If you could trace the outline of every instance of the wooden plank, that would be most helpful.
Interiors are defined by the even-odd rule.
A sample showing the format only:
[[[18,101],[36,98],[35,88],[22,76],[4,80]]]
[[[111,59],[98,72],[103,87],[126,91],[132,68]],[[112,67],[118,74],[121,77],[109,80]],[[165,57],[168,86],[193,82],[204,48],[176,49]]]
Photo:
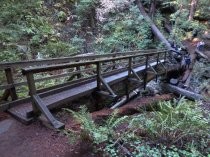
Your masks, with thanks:
[[[166,50],[159,50],[159,51],[156,49],[150,49],[148,50],[140,50],[124,52],[116,53],[101,54],[97,55],[83,56],[67,57],[59,58],[46,59],[36,60],[23,61],[13,62],[6,62],[0,63],[0,70],[10,67],[17,68],[24,68],[30,66],[37,66],[51,64],[57,64],[70,62],[80,60],[91,60],[99,58],[111,57],[123,55],[127,55],[144,52],[155,52],[168,51]]]
[[[65,125],[56,119],[55,118],[51,113],[47,107],[45,105],[41,98],[37,95],[33,95],[32,97],[34,101],[40,110],[46,117],[51,124],[52,124],[54,128],[59,129],[64,128],[65,126]]]
[[[117,96],[108,84],[102,77],[103,76],[99,76],[100,80],[106,88],[110,94],[111,95],[114,97],[118,97]]]
[[[47,77],[36,79],[35,78],[35,82],[41,82],[47,80],[59,78],[64,77],[71,75],[80,74],[78,73],[88,72],[92,70],[94,70],[94,68],[90,68],[86,69],[78,71],[71,72],[60,74]],[[0,85],[0,90],[7,89],[9,89],[13,87],[13,86],[15,87],[24,86],[22,85],[27,85],[27,81],[22,81],[24,82],[14,83],[15,84]]]
[[[13,77],[12,71],[11,68],[6,68],[5,71],[5,73],[7,81],[8,84],[12,84],[12,86],[14,82]],[[14,86],[13,86],[8,90],[10,91],[10,95],[12,99],[13,100],[17,100],[18,98],[16,92],[16,90]]]
[[[69,68],[77,66],[81,66],[93,64],[97,64],[99,62],[105,62],[114,61],[118,60],[127,59],[131,57],[137,57],[146,55],[149,56],[159,53],[165,53],[163,52],[155,52],[153,53],[144,53],[140,54],[132,55],[125,56],[112,58],[106,59],[102,59],[90,61],[79,62],[77,63],[78,62],[73,63],[63,64],[56,65],[46,66],[37,67],[27,68],[22,69],[22,73],[25,74],[29,72],[36,73],[38,73],[43,72],[56,70]]]
[[[52,109],[61,105],[64,104],[68,103],[70,101],[85,95],[90,94],[90,93],[95,91],[97,87],[96,79],[93,79],[83,84],[81,84],[70,87],[71,86],[62,89],[64,90],[57,91],[59,92],[53,91],[51,94],[48,90],[49,93],[45,95],[39,94],[44,104],[47,108]],[[128,72],[126,71],[122,72],[121,72],[113,74],[104,78],[104,79],[108,84],[112,85],[126,79],[128,75]],[[134,71],[139,74],[143,72],[145,68],[145,64],[144,66],[142,66],[134,68]],[[29,118],[32,116],[32,107],[31,110],[24,114],[31,115],[29,116],[25,116]],[[150,64],[155,67],[156,63],[157,62]],[[17,103],[20,104],[22,103]]]
[[[6,89],[3,94],[0,100],[1,101],[2,100],[7,101],[10,94],[10,90],[8,89]]]
[[[147,77],[147,71],[148,67],[149,57],[147,54],[146,56],[145,69],[144,82],[144,91],[146,89],[146,85]]]
[[[27,79],[28,86],[29,90],[29,94],[32,98],[37,93],[34,79],[33,73],[27,73],[26,77]],[[34,102],[32,102],[32,105],[34,114],[38,114],[39,110]]]

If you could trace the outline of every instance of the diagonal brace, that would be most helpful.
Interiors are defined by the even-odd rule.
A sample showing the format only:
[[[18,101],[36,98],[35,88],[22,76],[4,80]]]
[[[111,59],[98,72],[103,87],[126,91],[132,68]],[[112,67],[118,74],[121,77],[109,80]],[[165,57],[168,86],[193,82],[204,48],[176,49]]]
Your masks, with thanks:
[[[53,126],[54,128],[59,129],[64,128],[64,124],[59,121],[56,119],[55,118],[51,113],[47,107],[45,105],[43,101],[39,96],[35,94],[35,95],[32,96],[34,102],[41,112],[45,115],[48,120]]]
[[[138,80],[139,81],[141,81],[140,77],[138,75],[134,70],[135,69],[131,68],[131,71],[133,74]]]
[[[110,94],[114,97],[116,97],[117,96],[111,88],[103,78],[102,76],[99,76],[100,80],[102,83],[106,88]]]
[[[153,65],[152,67],[150,63],[149,66],[155,74],[155,75],[159,75],[158,74],[154,68],[153,69]]]

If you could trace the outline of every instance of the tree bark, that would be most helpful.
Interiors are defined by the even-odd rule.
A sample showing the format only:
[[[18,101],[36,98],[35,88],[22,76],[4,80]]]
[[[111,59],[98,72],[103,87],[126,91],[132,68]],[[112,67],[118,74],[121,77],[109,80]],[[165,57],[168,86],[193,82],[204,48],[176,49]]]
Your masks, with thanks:
[[[160,85],[163,87],[162,88],[167,91],[177,94],[179,94],[188,98],[192,100],[202,100],[204,99],[202,95],[189,91],[173,85],[165,83],[164,83]]]
[[[155,13],[156,7],[156,0],[152,0],[149,13],[150,17],[153,17]]]
[[[145,11],[145,10],[140,0],[137,0],[135,1],[142,15],[143,15],[145,19],[150,25],[155,36],[165,45],[167,49],[171,50],[172,48],[170,44],[166,39],[164,36],[156,26]]]
[[[187,19],[192,20],[193,20],[194,15],[195,15],[196,8],[198,1],[199,0],[191,0],[190,9],[189,18]]]

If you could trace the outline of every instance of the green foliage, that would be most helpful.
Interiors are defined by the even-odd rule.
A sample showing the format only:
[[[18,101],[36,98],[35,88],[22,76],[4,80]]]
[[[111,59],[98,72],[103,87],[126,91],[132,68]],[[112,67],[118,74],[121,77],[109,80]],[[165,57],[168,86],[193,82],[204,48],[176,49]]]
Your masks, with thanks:
[[[181,12],[179,11],[176,12],[170,16],[171,18],[171,22],[174,23],[172,32],[171,32],[170,36],[171,40],[175,41],[178,45],[179,44],[185,39],[191,39],[193,36],[200,35],[207,29],[205,25],[202,24],[197,21],[192,21],[188,20],[188,16],[189,12],[187,9],[183,9]]]
[[[81,18],[83,18],[87,16],[92,10],[93,9],[94,9],[100,4],[99,1],[100,0],[80,0],[76,5],[76,9],[77,15]]]
[[[94,143],[95,144],[99,144],[104,142],[108,142],[111,138],[116,137],[115,134],[114,129],[120,124],[124,121],[125,121],[127,117],[125,117],[117,118],[116,114],[118,113],[116,112],[114,112],[112,116],[106,121],[104,126],[102,126],[95,124],[91,117],[91,115],[87,112],[87,108],[83,106],[79,112],[71,111],[73,110],[65,109],[65,110],[71,113],[76,120],[80,123],[82,131],[82,133],[80,137],[82,140],[87,139],[88,139]],[[67,135],[72,135],[71,133],[68,133],[68,130],[66,131]],[[69,136],[71,137],[73,136]]]
[[[210,128],[207,119],[204,118],[200,109],[195,109],[195,106],[193,106],[183,99],[181,99],[177,106],[173,106],[170,102],[163,102],[159,103],[159,111],[155,112],[154,112],[150,115],[146,115],[138,117],[137,119],[139,118],[143,118],[142,121],[146,122],[141,124],[140,125],[139,127],[146,129],[152,141],[153,140],[162,139],[163,141],[161,142],[167,142],[167,144],[174,144],[181,141],[186,140],[190,140],[187,142],[192,142],[193,137],[200,138],[207,136]]]
[[[98,51],[103,52],[109,52],[114,50],[116,51],[120,51],[134,49],[142,49],[149,48],[151,44],[151,39],[150,39],[152,34],[149,25],[145,22],[138,9],[136,6],[131,6],[128,10],[120,11],[116,10],[111,12],[112,17],[108,19],[108,20],[101,24],[102,26],[103,33],[98,36],[95,43],[98,48]]]
[[[210,127],[208,123],[210,119],[203,116],[203,112],[195,103],[184,100],[186,99],[181,99],[177,105],[177,101],[171,102],[160,102],[157,111],[148,112],[130,117],[125,117],[117,118],[117,111],[107,120],[101,125],[95,124],[88,113],[86,108],[82,108],[80,112],[76,112],[68,110],[81,124],[83,139],[88,139],[96,145],[100,147],[99,150],[103,150],[106,155],[115,157],[120,156],[127,151],[124,152],[119,149],[120,144],[125,149],[129,150],[132,155],[136,157],[153,156],[170,156],[175,157],[184,156],[188,157],[197,156],[203,156],[208,155],[209,131]],[[67,132],[68,135],[72,135],[72,131],[70,134]]]
[[[63,22],[67,19],[67,15],[64,11],[60,11],[58,14],[58,20],[62,22]]]
[[[8,53],[2,60],[7,61],[21,60],[21,54],[17,53],[17,48],[19,44],[22,45],[26,45],[30,47],[32,49],[37,49],[40,45],[42,43],[42,39],[51,35],[54,34],[54,31],[46,16],[45,15],[45,11],[43,5],[43,1],[40,0],[36,1],[31,1],[31,0],[26,2],[25,0],[16,1],[12,0],[7,0],[2,2],[0,7],[1,11],[0,18],[0,37],[1,43],[2,43],[7,46],[1,47],[1,51]],[[12,49],[11,47],[10,45],[12,45]],[[14,56],[16,57],[11,57]]]
[[[76,50],[77,50],[76,47],[73,46],[69,43],[64,42],[60,41],[55,42],[49,41],[47,44],[42,47],[41,52],[41,53],[45,55],[44,56],[48,58],[48,57],[52,58],[59,57],[69,56],[71,54],[75,54]]]

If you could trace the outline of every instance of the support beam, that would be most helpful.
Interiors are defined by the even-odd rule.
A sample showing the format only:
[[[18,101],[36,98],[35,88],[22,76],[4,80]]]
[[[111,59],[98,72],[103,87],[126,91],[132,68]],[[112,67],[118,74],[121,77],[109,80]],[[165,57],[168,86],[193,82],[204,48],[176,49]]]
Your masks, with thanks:
[[[147,54],[146,57],[145,68],[144,81],[144,91],[146,89],[147,75],[148,66],[149,56]]]
[[[56,119],[55,118],[51,113],[48,108],[44,105],[44,103],[41,98],[37,95],[33,95],[32,97],[34,102],[36,105],[40,110],[46,117],[51,124],[52,124],[54,128],[59,129],[61,129],[65,127],[65,125]]]
[[[32,98],[35,94],[36,96],[37,91],[36,90],[35,82],[34,78],[33,73],[27,73],[26,76],[29,90],[29,94]],[[35,102],[32,102],[33,111],[35,115],[38,114],[39,110],[37,107]]]
[[[14,83],[13,76],[11,68],[6,68],[5,71],[7,82],[8,84],[12,84],[13,86]],[[10,91],[10,95],[12,99],[13,100],[17,100],[18,98],[18,96],[17,96],[15,87],[14,86],[9,89]]]
[[[10,90],[8,89],[6,89],[3,94],[1,98],[0,97],[0,101],[3,100],[3,101],[7,101],[9,96],[10,96]]]

